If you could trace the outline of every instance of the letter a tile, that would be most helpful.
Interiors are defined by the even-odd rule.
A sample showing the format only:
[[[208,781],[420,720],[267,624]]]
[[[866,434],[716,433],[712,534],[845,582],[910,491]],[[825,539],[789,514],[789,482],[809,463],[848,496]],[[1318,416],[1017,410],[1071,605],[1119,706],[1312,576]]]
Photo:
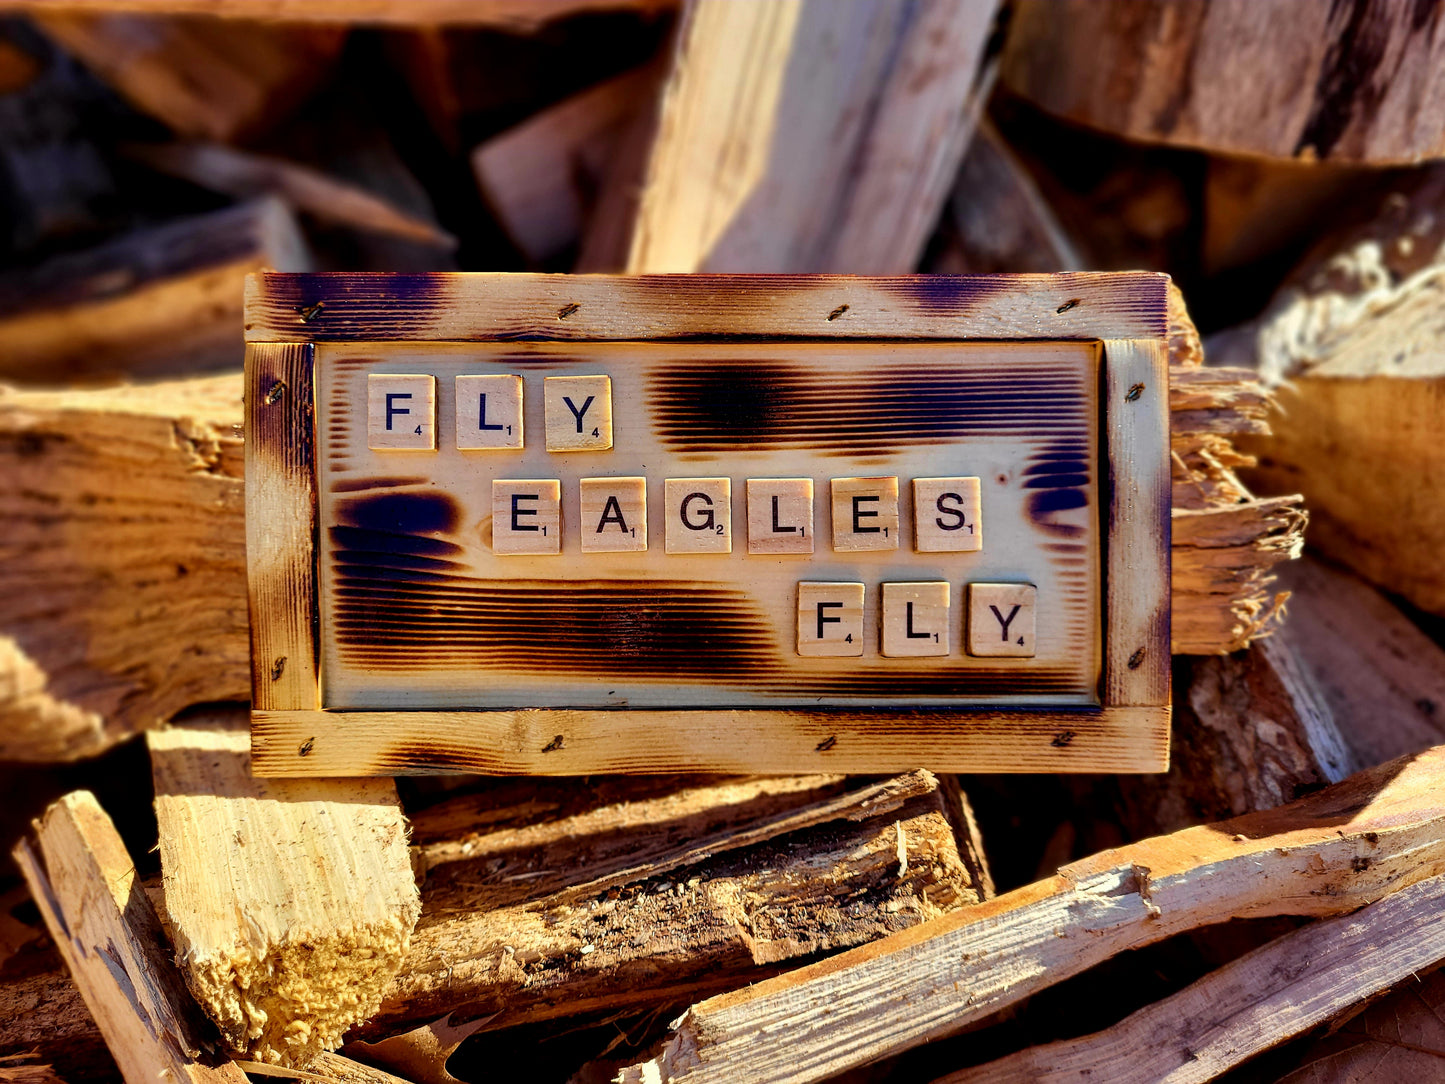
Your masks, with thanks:
[[[642,477],[620,477],[616,478],[584,478],[580,480],[580,504],[579,528],[582,552],[641,552],[647,549],[646,479]]]

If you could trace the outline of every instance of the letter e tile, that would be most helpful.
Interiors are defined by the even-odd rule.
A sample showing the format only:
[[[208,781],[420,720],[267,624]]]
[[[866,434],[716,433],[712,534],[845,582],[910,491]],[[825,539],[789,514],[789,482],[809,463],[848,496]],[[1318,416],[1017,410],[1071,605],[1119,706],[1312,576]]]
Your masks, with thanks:
[[[646,479],[642,477],[600,477],[580,479],[580,507],[579,528],[582,552],[641,552],[647,549]]]
[[[369,374],[368,379],[368,448],[375,450],[419,450],[430,451],[436,449],[435,400],[435,378],[429,375]]]
[[[504,555],[555,555],[561,551],[560,479],[525,480],[497,479],[492,482],[492,548],[494,553]]]
[[[856,657],[863,655],[864,584],[848,582],[816,582],[802,581],[797,586],[797,654],[806,657]]]
[[[920,552],[961,552],[976,551],[982,549],[982,536],[980,506],[980,479],[976,477],[953,477],[949,478],[914,478],[913,485],[915,529],[914,534],[915,549]]]
[[[1036,608],[1037,588],[1031,584],[972,583],[967,586],[967,651],[969,655],[985,657],[1033,657],[1036,652]]]
[[[899,494],[897,477],[854,477],[831,479],[833,546],[835,551],[891,550],[899,547]]]
[[[950,650],[950,585],[946,582],[886,582],[882,584],[881,653],[887,657],[913,657],[946,656]]]
[[[810,554],[814,553],[813,508],[814,487],[812,478],[747,479],[748,552],[752,554]]]
[[[589,376],[549,376],[544,378],[544,412],[547,452],[559,452],[607,450],[613,448],[613,415],[610,377],[606,375]]]

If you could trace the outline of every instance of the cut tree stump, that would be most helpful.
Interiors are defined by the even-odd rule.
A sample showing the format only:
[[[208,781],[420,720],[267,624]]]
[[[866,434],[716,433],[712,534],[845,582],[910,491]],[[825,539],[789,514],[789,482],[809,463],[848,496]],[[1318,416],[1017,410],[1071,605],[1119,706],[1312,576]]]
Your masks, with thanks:
[[[1230,153],[1313,160],[1407,163],[1445,155],[1445,36],[1440,33],[1440,12],[1432,6],[1384,2],[1338,3],[1331,0],[1299,0],[1286,4],[1239,0],[1025,0],[1015,5],[1001,75],[1010,89],[1062,117],[1137,140],[1166,142]]]
[[[1445,907],[1445,877],[1436,876],[1412,885],[1350,914],[1324,919],[1279,938],[1227,964],[1183,990],[1139,1010],[1112,1028],[1075,1039],[1034,1046],[987,1064],[949,1074],[934,1084],[997,1084],[1026,1081],[1049,1084],[1093,1078],[1121,1084],[1168,1081],[1172,1084],[1203,1084],[1262,1051],[1301,1034],[1445,960],[1445,926],[1439,919]]]
[[[621,1082],[718,1081],[816,1081],[955,1032],[1120,953],[1228,919],[1291,915],[1318,917],[1345,914],[1445,872],[1445,746],[1370,769],[1291,805],[1120,847],[1063,867],[1051,878],[799,970],[695,1004],[680,1020],[657,1058],[627,1069],[618,1078]]]
[[[1385,197],[1373,219],[1323,243],[1297,268],[1260,320],[1211,339],[1211,355],[1232,364],[1255,365],[1271,385],[1278,384],[1278,408],[1270,417],[1274,438],[1251,447],[1261,461],[1250,482],[1265,492],[1303,492],[1312,511],[1311,546],[1433,614],[1445,614],[1445,568],[1438,556],[1445,547],[1445,451],[1439,438],[1440,418],[1445,415],[1445,333],[1439,315],[1445,303],[1445,167],[1434,167]]]
[[[310,268],[310,255],[289,207],[273,197],[219,211],[180,219],[122,236],[89,250],[58,256],[39,266],[0,274],[0,378],[26,384],[48,386],[230,368],[239,365],[243,355],[243,285],[246,274],[263,269],[302,271]]]
[[[63,959],[128,1084],[153,1084],[158,1080],[196,1084],[246,1084],[246,1075],[220,1053],[215,1036],[188,996],[171,961],[164,932],[135,871],[134,863],[110,820],[91,793],[79,790],[57,801],[36,824],[40,857],[23,840],[13,852]]]
[[[249,772],[249,729],[245,712],[235,712],[210,726],[191,723],[149,733],[167,919],[186,983],[231,1048],[249,1060],[304,1068],[320,1052],[341,1046],[343,1033],[371,1017],[405,957],[420,906],[408,850],[405,821],[391,780],[270,781],[254,778]]]
[[[892,274],[913,272],[939,216],[991,81],[979,66],[993,23],[996,0],[862,0],[844,5],[787,0],[771,3],[692,0],[684,5],[673,62],[648,163],[626,268],[632,272],[822,272]]]
[[[139,387],[63,393],[0,390],[0,515],[8,525],[0,549],[0,759],[54,761],[94,755],[131,734],[158,725],[188,705],[249,699],[240,376],[226,376]],[[1235,476],[1231,434],[1262,429],[1268,398],[1253,373],[1199,368],[1199,343],[1181,307],[1172,319],[1171,417],[1174,458],[1173,569],[1173,648],[1176,653],[1212,654],[1237,650],[1274,628],[1280,615],[1269,569],[1299,553],[1304,516],[1296,497],[1253,500]]]
[[[697,997],[700,993],[737,987],[799,959],[864,943],[978,902],[992,894],[979,838],[957,790],[924,771],[877,782],[826,776],[667,781],[642,779],[606,781],[595,795],[570,784],[540,780],[504,785],[478,797],[460,797],[418,813],[413,822],[420,862],[427,869],[422,915],[405,961],[376,1018],[352,1034],[368,1040],[452,1014],[457,1022],[485,1016],[488,1030],[554,1018]],[[562,815],[537,815],[551,802],[563,805]]]

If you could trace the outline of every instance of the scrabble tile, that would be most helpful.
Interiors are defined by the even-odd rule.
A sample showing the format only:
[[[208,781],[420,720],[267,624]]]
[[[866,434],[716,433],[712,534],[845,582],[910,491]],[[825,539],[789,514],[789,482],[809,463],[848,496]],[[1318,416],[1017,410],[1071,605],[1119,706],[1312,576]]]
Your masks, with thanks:
[[[967,651],[970,655],[988,657],[1033,657],[1035,653],[1037,588],[1032,584],[972,583],[967,586]]]
[[[882,602],[881,625],[881,653],[888,657],[947,656],[950,651],[950,585],[946,582],[884,582],[881,587]]]
[[[836,478],[831,480],[833,547],[835,551],[888,550],[897,549],[899,544],[899,493],[897,476]]]
[[[436,446],[435,403],[435,377],[428,375],[369,374],[368,379],[368,448],[375,450],[434,450]]]
[[[771,479],[750,479],[747,484],[748,552],[754,554],[810,554],[814,553],[813,520],[813,482],[811,478]]]
[[[523,420],[523,384],[521,376],[504,374],[458,376],[455,380],[456,447],[463,450],[493,450],[520,449],[524,447]]]
[[[544,414],[547,451],[558,452],[607,450],[613,448],[613,420],[610,376],[602,375],[589,376],[550,376],[544,378]]]
[[[797,654],[806,657],[837,657],[862,656],[865,584],[850,582],[817,582],[803,581],[797,585]]]
[[[978,477],[953,477],[949,478],[914,478],[913,483],[914,521],[914,546],[918,552],[963,552],[981,550],[982,534],[980,499],[980,481]]]
[[[641,552],[647,549],[646,479],[642,477],[597,477],[580,479],[580,507],[579,528],[582,552]]]
[[[539,479],[531,480],[497,479],[492,482],[492,549],[495,554],[557,554],[561,552],[561,485],[558,479]]]
[[[726,477],[716,478],[670,478],[665,480],[665,526],[664,549],[667,554],[706,553],[730,553],[732,548],[731,529],[731,480]]]

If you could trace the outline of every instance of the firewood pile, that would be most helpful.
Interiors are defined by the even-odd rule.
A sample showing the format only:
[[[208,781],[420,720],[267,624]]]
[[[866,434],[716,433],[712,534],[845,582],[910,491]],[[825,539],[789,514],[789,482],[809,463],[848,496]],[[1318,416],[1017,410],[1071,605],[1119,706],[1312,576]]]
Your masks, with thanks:
[[[0,648],[0,1082],[323,1080],[349,1082],[1210,1080],[1445,1081],[1445,503],[1445,164],[1445,4],[1230,0],[3,0],[0,33]],[[263,780],[249,773],[241,283],[259,270],[938,273],[1148,269],[1171,274],[1174,768],[1161,777],[853,776]]]

